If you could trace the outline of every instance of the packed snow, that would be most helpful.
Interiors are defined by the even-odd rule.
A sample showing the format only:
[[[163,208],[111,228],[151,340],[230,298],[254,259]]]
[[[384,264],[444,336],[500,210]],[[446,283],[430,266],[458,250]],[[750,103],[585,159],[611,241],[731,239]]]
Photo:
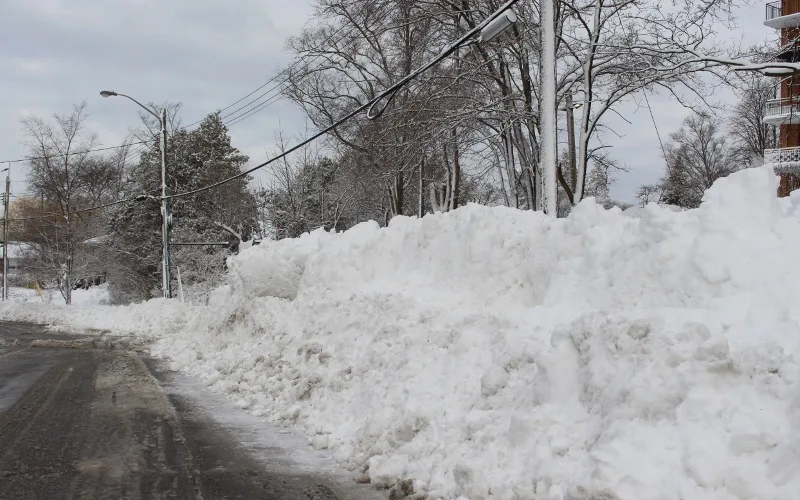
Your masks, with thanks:
[[[370,221],[338,235],[317,231],[297,239],[261,243],[229,259],[229,284],[213,292],[207,306],[189,306],[161,299],[129,307],[75,307],[68,311],[31,304],[2,305],[0,317],[42,320],[75,326],[158,333],[152,353],[170,359],[174,368],[197,377],[251,413],[288,426],[301,425],[311,446],[329,450],[353,471],[364,471],[376,486],[390,486],[404,479],[413,480],[415,490],[433,499],[654,500],[800,499],[800,275],[796,264],[800,242],[800,192],[778,200],[777,179],[768,167],[741,171],[715,183],[697,210],[678,211],[652,204],[634,217],[585,199],[566,220],[513,209],[472,205],[420,219],[397,217],[383,230]]]
[[[37,291],[31,288],[13,287],[9,287],[9,298],[14,300],[37,303],[65,305],[65,300],[62,294],[59,290],[50,289]],[[108,287],[106,284],[85,289],[72,290],[72,300],[73,304],[86,306],[105,305],[109,304],[110,298]]]

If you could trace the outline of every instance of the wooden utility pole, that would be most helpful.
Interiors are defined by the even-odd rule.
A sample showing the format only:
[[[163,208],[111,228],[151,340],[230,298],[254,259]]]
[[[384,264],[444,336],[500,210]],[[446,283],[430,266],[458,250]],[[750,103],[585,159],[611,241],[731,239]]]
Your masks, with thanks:
[[[541,113],[542,143],[541,159],[544,181],[544,210],[547,215],[553,217],[557,217],[557,160],[558,160],[556,108],[556,62],[555,39],[555,0],[541,0],[540,5],[541,12],[540,17],[543,66],[541,78]]]
[[[9,246],[8,242],[9,230],[9,209],[10,187],[10,162],[9,165],[5,170],[7,174],[4,201],[3,236],[3,273],[2,296],[2,300],[8,300],[8,280]]]
[[[575,144],[574,110],[574,107],[571,93],[567,91],[565,98],[565,103],[567,123],[568,147],[568,158],[571,178],[570,179],[570,187],[573,194],[575,193],[577,181],[577,170]]]

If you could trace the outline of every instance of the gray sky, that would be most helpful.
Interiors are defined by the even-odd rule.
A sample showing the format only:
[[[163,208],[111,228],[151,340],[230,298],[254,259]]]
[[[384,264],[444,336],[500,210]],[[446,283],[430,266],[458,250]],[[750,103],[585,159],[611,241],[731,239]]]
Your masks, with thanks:
[[[118,145],[138,122],[136,105],[121,98],[102,99],[98,93],[104,88],[126,93],[144,102],[182,101],[184,124],[192,123],[218,108],[224,108],[262,84],[291,58],[284,50],[284,39],[299,32],[312,12],[308,0],[103,0],[3,0],[3,14],[0,18],[0,65],[3,69],[0,92],[0,160],[20,158],[25,155],[20,119],[30,114],[48,117],[54,113],[68,113],[74,103],[87,100],[91,116],[86,128],[98,132],[103,146]],[[659,143],[647,108],[637,109],[632,102],[623,110],[631,125],[617,118],[608,121],[622,137],[606,136],[606,142],[614,147],[610,154],[630,166],[630,172],[620,174],[612,195],[630,201],[639,185],[657,180],[663,168]],[[291,133],[300,133],[304,126],[302,114],[289,103],[279,102],[230,128],[234,144],[250,156],[252,165],[263,160],[274,143],[273,134],[279,126]],[[740,29],[729,32],[732,40],[750,44],[774,38],[774,32],[763,25],[764,7],[760,1],[738,12]],[[650,102],[663,139],[676,130],[687,112],[667,96],[650,96]],[[21,164],[12,165],[12,180],[23,181],[25,176]],[[19,194],[25,190],[25,182],[15,182],[12,189]],[[729,93],[720,93],[719,103],[732,102]]]

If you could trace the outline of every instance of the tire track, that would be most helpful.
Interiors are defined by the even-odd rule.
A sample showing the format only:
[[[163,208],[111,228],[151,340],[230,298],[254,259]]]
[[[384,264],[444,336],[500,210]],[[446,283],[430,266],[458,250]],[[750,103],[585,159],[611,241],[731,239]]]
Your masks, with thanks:
[[[75,473],[74,464],[80,452],[80,448],[86,428],[81,423],[86,421],[90,402],[86,396],[92,394],[92,384],[94,373],[94,362],[89,355],[71,357],[46,372],[19,400],[0,416],[0,443],[4,444],[0,457],[0,497],[17,499],[58,498],[67,490]]]
[[[68,499],[84,499],[115,500],[124,498],[164,500],[169,499],[183,500],[202,499],[192,471],[191,456],[185,446],[179,423],[172,408],[158,383],[135,354],[115,351],[98,353],[99,362],[94,386],[95,392],[89,422],[92,432],[86,436],[80,460],[77,465],[78,473],[73,481]]]

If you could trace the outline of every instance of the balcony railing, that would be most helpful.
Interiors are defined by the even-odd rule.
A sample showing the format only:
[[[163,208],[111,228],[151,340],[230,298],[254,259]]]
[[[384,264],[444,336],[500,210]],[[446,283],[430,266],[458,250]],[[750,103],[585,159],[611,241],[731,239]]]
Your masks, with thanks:
[[[784,118],[789,119],[793,118],[800,123],[800,97],[791,98],[773,99],[767,101],[764,114],[765,121],[770,121],[769,118],[775,118],[779,119]]]
[[[764,24],[769,27],[781,30],[788,28],[795,28],[800,27],[800,0],[783,0],[782,2],[776,1],[771,2],[766,5],[766,12]]]
[[[767,21],[775,19],[782,16],[781,1],[777,1],[766,4],[766,19]]]
[[[791,148],[770,149],[764,150],[764,163],[772,165],[776,173],[794,173],[800,170],[800,147],[789,147]]]

